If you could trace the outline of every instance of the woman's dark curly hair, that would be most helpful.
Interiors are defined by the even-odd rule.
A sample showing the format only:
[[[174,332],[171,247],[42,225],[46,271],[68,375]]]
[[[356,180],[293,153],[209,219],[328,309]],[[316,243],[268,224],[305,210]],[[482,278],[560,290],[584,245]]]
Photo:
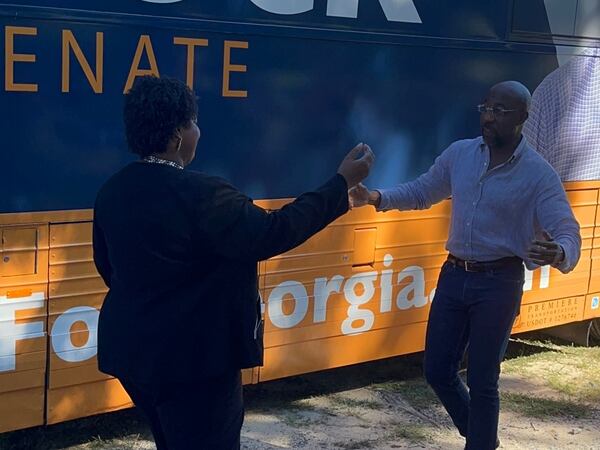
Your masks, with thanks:
[[[144,76],[137,79],[130,91],[125,95],[124,114],[125,129],[128,146],[132,152],[144,157],[154,153],[161,153],[166,151],[168,142],[173,136],[177,128],[187,127],[191,120],[195,120],[197,116],[197,105],[194,93],[187,85],[177,79],[169,78],[159,78],[152,76]]]

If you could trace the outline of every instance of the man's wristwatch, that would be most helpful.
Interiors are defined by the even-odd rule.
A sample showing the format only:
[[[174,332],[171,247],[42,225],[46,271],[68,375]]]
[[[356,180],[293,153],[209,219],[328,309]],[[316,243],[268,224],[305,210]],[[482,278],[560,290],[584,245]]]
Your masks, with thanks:
[[[381,201],[381,195],[379,191],[375,190],[369,192],[369,196],[368,203],[378,209]]]

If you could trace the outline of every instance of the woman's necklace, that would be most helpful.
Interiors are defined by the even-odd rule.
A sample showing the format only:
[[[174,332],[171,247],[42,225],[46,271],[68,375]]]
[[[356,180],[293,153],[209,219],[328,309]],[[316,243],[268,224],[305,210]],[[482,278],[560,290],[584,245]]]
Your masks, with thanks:
[[[142,159],[145,162],[157,164],[161,164],[183,170],[184,168],[182,165],[174,161],[164,159],[151,155],[147,156]]]

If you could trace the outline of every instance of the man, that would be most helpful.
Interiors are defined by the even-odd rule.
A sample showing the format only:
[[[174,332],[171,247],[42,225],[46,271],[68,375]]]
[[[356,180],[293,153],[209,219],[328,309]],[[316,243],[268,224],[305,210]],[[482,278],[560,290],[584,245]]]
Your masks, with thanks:
[[[136,405],[148,418],[158,450],[217,449],[239,449],[243,410],[240,369],[261,365],[263,358],[261,309],[257,278],[257,262],[286,251],[300,244],[348,210],[348,190],[368,175],[374,158],[371,150],[359,144],[345,158],[334,175],[320,189],[302,195],[282,209],[268,212],[254,205],[251,200],[222,179],[185,169],[195,157],[200,131],[196,124],[197,108],[195,95],[183,82],[169,78],[141,77],[125,97],[124,119],[128,146],[141,159],[126,166],[108,180],[98,194],[94,211],[94,262],[109,290],[101,310],[98,327],[98,361],[100,370],[118,378]]]
[[[547,76],[536,89],[533,94],[529,120],[524,126],[523,133],[529,142],[555,169],[563,181],[599,180],[600,174],[600,48],[587,48],[572,56],[570,60]]]
[[[516,81],[506,81],[493,86],[483,104],[478,106],[482,137],[454,142],[436,160],[428,172],[414,181],[389,189],[371,191],[361,184],[350,191],[350,202],[355,207],[371,204],[379,210],[401,209],[424,209],[451,196],[453,202],[451,226],[446,248],[450,253],[441,271],[428,322],[425,356],[425,376],[448,412],[461,435],[466,436],[466,450],[488,450],[496,447],[499,410],[498,382],[501,363],[515,317],[519,310],[524,278],[523,260],[529,269],[549,264],[565,273],[573,269],[579,259],[581,242],[578,224],[574,218],[558,175],[546,161],[530,147],[521,132],[527,117],[531,96],[526,87]],[[469,350],[467,388],[458,376],[458,368],[468,343]]]

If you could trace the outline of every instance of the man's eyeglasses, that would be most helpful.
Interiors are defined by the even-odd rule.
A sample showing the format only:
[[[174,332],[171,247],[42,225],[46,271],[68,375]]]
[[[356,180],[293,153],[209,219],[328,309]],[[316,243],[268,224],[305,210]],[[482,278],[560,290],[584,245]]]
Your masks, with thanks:
[[[479,104],[478,106],[477,104],[477,111],[481,114],[487,113],[491,113],[494,117],[502,117],[506,115],[507,113],[512,112],[519,111],[516,109],[505,109],[499,106],[489,107],[483,104]]]

